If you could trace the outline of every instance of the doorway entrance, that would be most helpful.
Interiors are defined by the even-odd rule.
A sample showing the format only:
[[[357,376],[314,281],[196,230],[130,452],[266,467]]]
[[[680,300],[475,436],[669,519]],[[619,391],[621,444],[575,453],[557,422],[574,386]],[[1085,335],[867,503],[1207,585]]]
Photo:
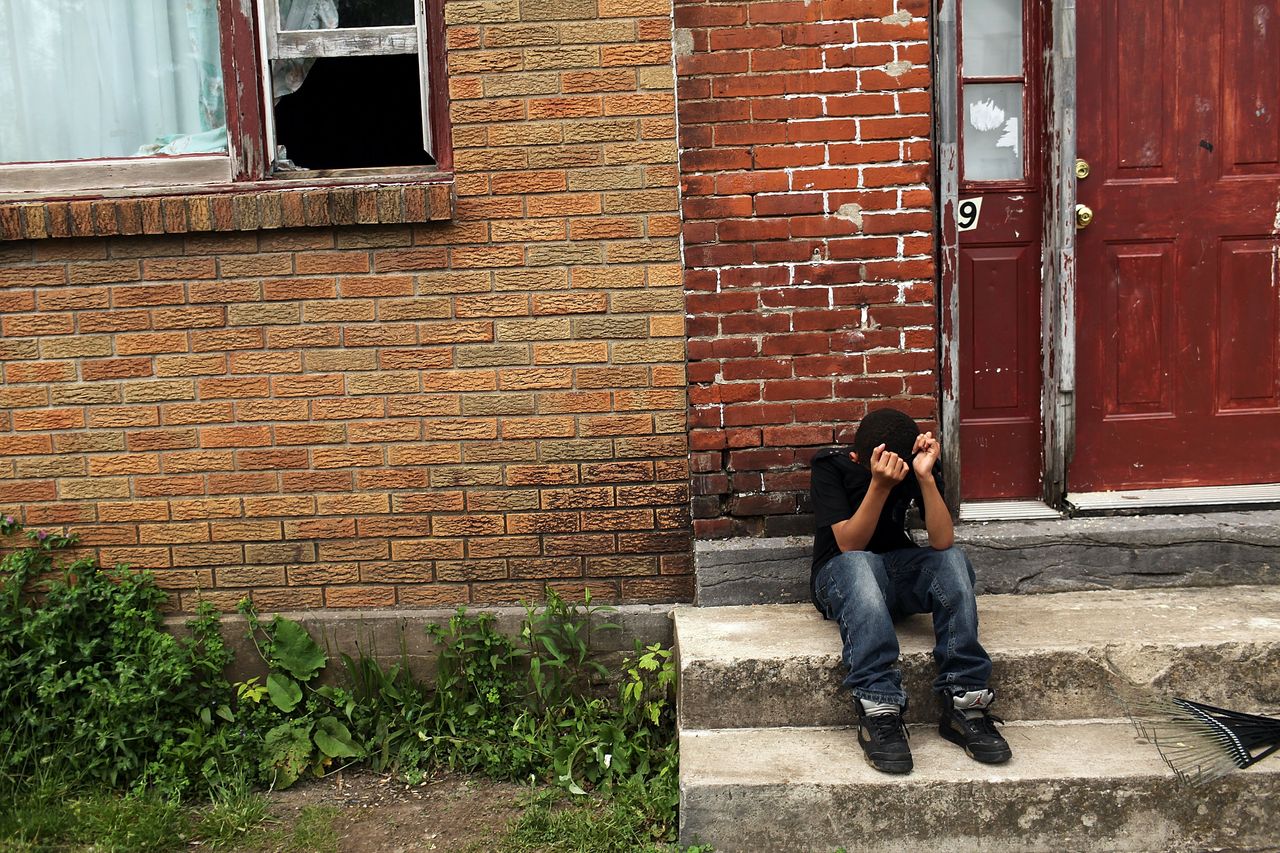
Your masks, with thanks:
[[[957,0],[939,15],[940,100],[952,113],[939,122],[943,248],[944,430],[959,441],[959,498],[966,501],[1026,497],[1058,503],[1069,493],[1266,483],[1280,479],[1280,37],[1280,0]],[[940,78],[954,68],[953,89]]]
[[[1030,12],[1036,4],[1013,0],[963,0],[959,25],[959,115],[958,162],[959,194],[957,208],[959,315],[959,420],[963,468],[960,488],[965,499],[1030,498],[1040,495],[1043,447],[1041,436],[1041,247],[1042,243],[1040,81],[1039,61],[1040,28]]]
[[[1092,221],[1077,235],[1078,301],[1076,443],[1068,474],[1071,491],[1262,483],[1280,478],[1280,66],[1280,0],[1081,0],[1078,10],[1078,154],[1091,168],[1077,188],[1079,202],[1092,211]]]

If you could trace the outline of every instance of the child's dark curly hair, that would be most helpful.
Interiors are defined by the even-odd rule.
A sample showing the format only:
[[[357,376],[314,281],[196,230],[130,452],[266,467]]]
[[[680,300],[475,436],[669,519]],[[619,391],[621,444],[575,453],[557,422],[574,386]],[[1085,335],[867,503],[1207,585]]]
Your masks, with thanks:
[[[860,464],[870,467],[872,451],[881,444],[886,444],[886,450],[896,453],[905,461],[910,462],[915,442],[920,433],[919,427],[909,415],[897,409],[887,408],[870,412],[861,422],[854,437],[853,449]]]

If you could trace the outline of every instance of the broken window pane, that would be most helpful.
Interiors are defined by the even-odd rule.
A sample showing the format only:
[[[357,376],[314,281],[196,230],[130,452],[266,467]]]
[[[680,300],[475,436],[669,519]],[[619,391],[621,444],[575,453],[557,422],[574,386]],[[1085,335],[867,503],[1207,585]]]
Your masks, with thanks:
[[[381,26],[402,26],[415,24],[414,0],[279,0],[280,30],[293,30],[376,27]]]
[[[378,167],[429,165],[435,162],[423,148],[422,115],[418,57],[414,55],[391,55],[317,58],[296,91],[276,100],[276,143],[284,148],[288,159],[296,168],[317,170]]]
[[[1022,32],[1022,0],[963,0],[962,25],[963,73],[965,77],[1018,77],[1023,75]]]
[[[216,0],[190,0],[181,4],[159,0],[4,0],[0,5],[0,155],[0,162],[34,162],[199,153],[220,153],[228,150]]]
[[[964,87],[963,144],[964,179],[971,181],[998,180],[1020,180],[1024,177],[1023,114],[1023,88],[1021,83],[966,83]]]

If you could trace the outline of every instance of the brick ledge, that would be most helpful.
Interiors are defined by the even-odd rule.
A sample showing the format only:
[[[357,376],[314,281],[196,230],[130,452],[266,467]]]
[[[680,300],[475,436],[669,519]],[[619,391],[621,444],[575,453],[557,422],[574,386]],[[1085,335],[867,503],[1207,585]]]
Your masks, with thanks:
[[[452,219],[454,211],[453,175],[441,175],[430,183],[411,183],[286,187],[271,183],[256,183],[203,193],[191,190],[166,195],[128,196],[110,198],[0,202],[0,241],[8,240],[220,232],[344,225],[417,223]]]

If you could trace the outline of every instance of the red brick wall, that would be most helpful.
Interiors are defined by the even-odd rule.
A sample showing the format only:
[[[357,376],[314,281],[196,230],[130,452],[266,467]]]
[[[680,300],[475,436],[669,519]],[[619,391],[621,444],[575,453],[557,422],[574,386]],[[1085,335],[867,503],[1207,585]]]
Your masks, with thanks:
[[[102,561],[152,568],[185,608],[200,593],[227,607],[250,591],[265,608],[499,603],[538,595],[546,581],[573,595],[587,587],[606,600],[661,601],[691,596],[684,340],[669,0],[483,0],[446,5],[457,200],[453,223],[0,243],[0,512],[20,514],[30,526],[69,526]]]
[[[868,408],[891,404],[927,420],[936,416],[935,276],[931,179],[928,3],[924,0],[737,0],[730,2],[676,0],[677,60],[685,250],[695,532],[701,538],[809,533],[807,465],[816,447],[844,440]]]

